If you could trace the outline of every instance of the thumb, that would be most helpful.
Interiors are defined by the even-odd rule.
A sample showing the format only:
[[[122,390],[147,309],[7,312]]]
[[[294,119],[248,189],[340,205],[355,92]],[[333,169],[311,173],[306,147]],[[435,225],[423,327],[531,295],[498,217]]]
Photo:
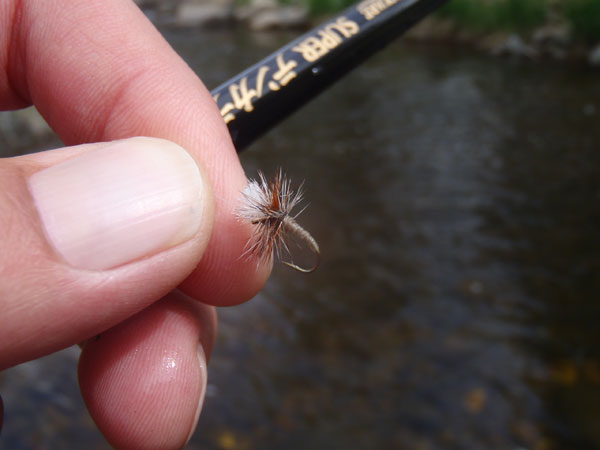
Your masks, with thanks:
[[[0,161],[0,365],[0,369],[55,351],[88,338],[136,313],[174,288],[194,269],[202,255],[210,236],[213,218],[213,202],[210,188],[197,164],[185,150],[170,141],[147,138],[133,138],[109,143],[89,144]]]

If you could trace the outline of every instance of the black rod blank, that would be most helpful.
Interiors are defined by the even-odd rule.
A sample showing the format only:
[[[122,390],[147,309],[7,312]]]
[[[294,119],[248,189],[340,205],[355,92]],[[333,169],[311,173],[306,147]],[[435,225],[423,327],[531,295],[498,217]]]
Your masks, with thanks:
[[[288,44],[264,59],[218,87],[211,92],[216,101],[227,124],[236,149],[240,152],[271,128],[343,76],[446,1],[442,0],[364,0],[351,7]]]

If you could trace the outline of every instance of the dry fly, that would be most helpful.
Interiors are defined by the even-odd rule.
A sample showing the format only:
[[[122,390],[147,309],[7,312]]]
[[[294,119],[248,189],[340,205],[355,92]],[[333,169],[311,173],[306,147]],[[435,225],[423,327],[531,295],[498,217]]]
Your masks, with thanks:
[[[282,262],[292,268],[301,272],[309,273],[317,269],[320,261],[320,253],[318,244],[308,231],[300,226],[295,219],[304,209],[294,216],[291,215],[292,211],[303,199],[302,185],[296,190],[292,189],[290,181],[279,168],[274,178],[268,181],[260,170],[258,180],[251,179],[243,192],[243,204],[238,210],[238,215],[241,219],[250,221],[255,227],[254,231],[248,242],[243,256],[255,256],[266,261],[270,260],[274,252]],[[304,243],[316,256],[316,263],[311,268],[303,268],[290,261],[283,261],[281,257],[282,250],[291,256],[285,237],[293,237]]]

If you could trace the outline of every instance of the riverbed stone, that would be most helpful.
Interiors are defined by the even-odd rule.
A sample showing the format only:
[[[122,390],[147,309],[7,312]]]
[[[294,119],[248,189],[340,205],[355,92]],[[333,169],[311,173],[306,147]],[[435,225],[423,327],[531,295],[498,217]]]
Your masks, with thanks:
[[[533,32],[531,39],[532,44],[541,54],[549,56],[554,59],[562,60],[568,56],[568,48],[571,43],[571,30],[567,24],[549,24],[539,28]]]
[[[236,6],[233,13],[235,20],[241,22],[249,22],[255,15],[259,14],[264,11],[277,9],[278,5],[275,0],[251,0],[250,2]]]
[[[537,46],[559,46],[563,47],[569,45],[571,38],[571,32],[569,26],[565,24],[550,24],[541,27],[535,30],[532,35],[532,43]]]
[[[174,18],[175,25],[187,27],[201,26],[220,25],[230,22],[233,18],[233,2],[228,0],[226,1],[190,1],[181,2],[176,8]]]
[[[534,47],[526,43],[518,34],[512,33],[502,42],[498,45],[491,49],[491,54],[499,56],[513,56],[531,58],[538,56],[538,53]]]
[[[300,28],[308,25],[309,16],[307,8],[296,5],[291,5],[274,8],[276,9],[266,9],[255,14],[248,20],[248,24],[251,29],[257,31],[261,31],[271,29],[294,28]]]

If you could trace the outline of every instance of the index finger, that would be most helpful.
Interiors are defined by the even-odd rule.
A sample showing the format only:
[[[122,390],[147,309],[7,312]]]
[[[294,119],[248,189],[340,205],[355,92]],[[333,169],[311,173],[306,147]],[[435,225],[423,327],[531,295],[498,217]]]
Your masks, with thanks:
[[[204,167],[211,183],[217,200],[213,233],[204,258],[183,286],[188,294],[207,303],[218,305],[236,304],[251,297],[264,285],[269,269],[241,257],[249,233],[248,226],[236,220],[234,212],[246,180],[227,130],[218,110],[207,89],[134,4],[127,0],[89,0],[85,2],[58,0],[52,2],[20,1],[5,1],[0,8],[0,66],[6,69],[0,72],[0,106],[20,106],[33,103],[63,141],[69,145],[88,142],[106,141],[140,135],[164,138],[175,142],[188,150]]]

